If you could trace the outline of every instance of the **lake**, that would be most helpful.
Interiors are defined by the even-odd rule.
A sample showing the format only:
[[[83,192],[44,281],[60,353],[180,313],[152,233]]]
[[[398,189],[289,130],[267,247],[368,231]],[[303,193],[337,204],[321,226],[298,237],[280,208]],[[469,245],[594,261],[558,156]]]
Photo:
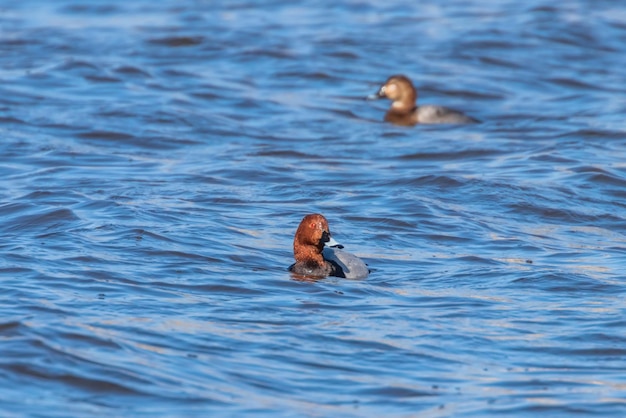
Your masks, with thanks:
[[[517,417],[626,416],[626,7],[614,1],[397,1],[173,1],[31,0],[0,5],[0,283],[0,415],[5,417],[252,416],[285,417]],[[369,263],[368,279],[295,280],[286,269],[293,261],[292,238],[304,214],[324,213],[336,240]],[[398,126],[382,122],[389,101],[364,101],[392,74],[406,74],[419,90],[419,103],[449,106],[481,120],[483,124]]]

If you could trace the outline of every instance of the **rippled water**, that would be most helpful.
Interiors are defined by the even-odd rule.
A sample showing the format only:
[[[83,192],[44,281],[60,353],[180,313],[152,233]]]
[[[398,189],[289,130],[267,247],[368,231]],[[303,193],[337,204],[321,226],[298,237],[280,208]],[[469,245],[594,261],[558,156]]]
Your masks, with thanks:
[[[626,415],[626,258],[626,71],[626,8],[614,1],[459,1],[442,2],[368,1],[93,1],[5,2],[0,9],[0,73],[1,197],[0,411],[2,416],[252,416],[428,416],[432,417]],[[362,282],[332,278],[312,283],[293,280],[285,268],[292,263],[292,236],[303,214],[324,212],[336,239],[368,262],[373,274]],[[381,122],[388,103],[363,101],[391,74],[408,74],[419,88],[421,102],[452,106],[484,121],[481,125],[398,127]]]

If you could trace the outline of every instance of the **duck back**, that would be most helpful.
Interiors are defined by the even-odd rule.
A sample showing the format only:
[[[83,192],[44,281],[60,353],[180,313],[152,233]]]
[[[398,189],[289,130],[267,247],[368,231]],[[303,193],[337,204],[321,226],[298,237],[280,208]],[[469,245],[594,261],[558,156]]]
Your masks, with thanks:
[[[461,124],[478,123],[479,121],[466,115],[459,111],[441,106],[431,105],[424,105],[416,107],[415,111],[417,118],[417,122],[423,124],[445,123],[452,124]]]
[[[323,251],[323,257],[332,264],[336,264],[343,272],[345,278],[354,279],[359,279],[367,277],[369,274],[369,270],[366,264],[356,256],[350,253],[337,248],[329,247],[325,247]]]

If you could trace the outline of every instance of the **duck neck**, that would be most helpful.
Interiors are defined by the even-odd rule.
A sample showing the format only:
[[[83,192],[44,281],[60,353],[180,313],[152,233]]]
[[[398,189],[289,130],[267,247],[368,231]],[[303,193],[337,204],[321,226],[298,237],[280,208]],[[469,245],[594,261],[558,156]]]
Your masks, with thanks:
[[[407,114],[413,112],[416,108],[416,96],[413,92],[409,92],[401,98],[393,102],[390,108],[390,112],[391,111],[398,114]]]
[[[400,115],[410,114],[414,112],[417,108],[418,107],[414,104],[416,103],[398,102],[394,102],[390,108],[388,112]]]
[[[321,267],[325,267],[325,261],[322,255],[323,245],[322,243],[322,248],[312,245],[296,245],[294,249],[294,257],[297,263],[306,263],[310,265],[316,265]]]

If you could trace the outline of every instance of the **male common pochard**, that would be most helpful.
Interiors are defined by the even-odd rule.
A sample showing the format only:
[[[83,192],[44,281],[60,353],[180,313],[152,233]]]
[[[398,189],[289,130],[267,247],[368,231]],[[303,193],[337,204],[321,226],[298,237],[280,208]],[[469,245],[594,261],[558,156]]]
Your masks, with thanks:
[[[410,79],[403,75],[395,75],[388,78],[386,82],[381,86],[377,94],[366,97],[371,100],[386,98],[392,101],[391,106],[385,116],[384,120],[391,123],[408,126],[419,124],[459,124],[478,123],[479,121],[458,111],[441,106],[429,105],[416,106],[418,94]]]
[[[322,278],[328,276],[334,276],[355,279],[365,278],[369,275],[369,270],[364,262],[353,254],[343,251],[341,246],[331,237],[327,219],[322,214],[307,214],[302,220],[296,232],[293,242],[295,263],[290,266],[289,270],[296,275],[305,278]]]

